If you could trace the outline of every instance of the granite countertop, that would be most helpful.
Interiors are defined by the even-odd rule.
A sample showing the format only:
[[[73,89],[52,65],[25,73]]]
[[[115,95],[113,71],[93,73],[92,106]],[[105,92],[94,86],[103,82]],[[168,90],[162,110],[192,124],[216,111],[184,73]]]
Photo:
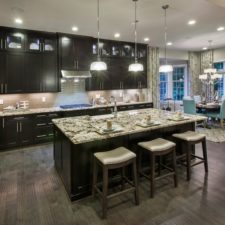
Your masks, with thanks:
[[[58,119],[54,119],[53,122],[74,144],[79,144],[99,140],[140,132],[144,131],[151,130],[177,125],[193,122],[202,121],[206,120],[206,117],[193,115],[184,115],[186,120],[178,121],[169,120],[175,117],[176,113],[168,112],[156,109],[141,109],[139,110],[135,110],[123,112],[119,112],[116,119],[113,115],[93,116],[85,116],[64,118]],[[107,133],[103,133],[102,128],[106,126],[106,121],[110,119],[111,120],[116,132]],[[145,123],[146,117],[151,114],[151,120],[159,124],[153,126],[143,127],[137,124],[140,123]]]
[[[71,111],[80,110],[92,109],[106,107],[112,107],[115,105],[113,104],[109,104],[107,105],[97,105],[89,107],[81,108],[63,109],[59,107],[40,108],[37,108],[25,110],[20,110],[4,111],[0,111],[0,117],[9,116],[25,115],[34,114],[44,113],[59,112]],[[127,103],[119,102],[118,101],[117,106],[124,105],[130,105],[141,104],[152,103],[147,101],[145,102],[133,102]]]

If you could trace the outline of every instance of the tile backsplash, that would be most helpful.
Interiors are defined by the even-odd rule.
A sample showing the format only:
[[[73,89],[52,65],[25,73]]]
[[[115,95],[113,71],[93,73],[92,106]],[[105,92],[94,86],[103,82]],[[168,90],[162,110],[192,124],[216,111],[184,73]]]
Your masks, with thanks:
[[[25,100],[29,100],[30,108],[36,108],[51,107],[68,104],[85,103],[92,103],[92,99],[100,96],[105,98],[108,101],[112,95],[114,97],[119,101],[145,101],[150,100],[148,97],[148,90],[146,89],[117,90],[107,91],[95,91],[85,92],[85,81],[81,80],[77,83],[71,80],[67,80],[67,81],[61,84],[61,93],[42,93],[24,94],[20,94],[0,95],[0,97],[3,101],[3,105],[0,105],[0,110],[10,105],[14,105],[15,106],[17,102]]]

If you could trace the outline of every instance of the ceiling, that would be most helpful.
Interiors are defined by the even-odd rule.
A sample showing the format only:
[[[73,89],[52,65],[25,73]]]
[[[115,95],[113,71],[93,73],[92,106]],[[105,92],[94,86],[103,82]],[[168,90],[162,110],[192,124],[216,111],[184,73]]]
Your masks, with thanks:
[[[168,41],[173,42],[173,46],[170,46],[171,49],[194,50],[199,50],[208,45],[208,40],[213,40],[213,47],[217,48],[225,45],[225,31],[218,32],[216,27],[225,26],[225,0],[138,0],[138,41],[142,43],[145,36],[151,38],[150,45],[162,47],[164,42],[163,27],[163,17],[164,13],[160,6],[167,3],[171,6],[168,11]],[[96,36],[97,31],[96,24],[96,10],[97,0],[4,0],[0,0],[0,26],[16,26],[29,29],[58,32],[73,33],[70,28],[74,25],[78,26],[79,30],[76,34],[92,36]],[[101,19],[100,23],[101,29],[101,37],[109,39],[114,39],[113,33],[117,32],[121,33],[120,40],[129,41],[134,41],[132,20],[134,22],[134,4],[132,0],[100,0],[100,9]],[[14,17],[21,17],[25,23],[19,26],[14,24]],[[194,18],[197,22],[195,26],[188,26],[187,21]]]

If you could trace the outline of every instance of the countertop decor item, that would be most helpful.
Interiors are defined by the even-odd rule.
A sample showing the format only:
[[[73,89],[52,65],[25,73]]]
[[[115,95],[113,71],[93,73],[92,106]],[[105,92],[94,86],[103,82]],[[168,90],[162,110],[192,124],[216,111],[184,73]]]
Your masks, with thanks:
[[[99,38],[100,40],[100,15],[99,10],[100,12],[99,7],[100,9],[99,4],[99,0],[97,0],[97,22],[98,36],[97,53],[97,61],[92,62],[90,66],[90,70],[93,71],[103,71],[107,70],[107,67],[106,63],[101,60],[100,55],[100,49],[99,47],[100,43]]]
[[[169,7],[169,5],[165,5],[163,6],[162,7],[163,11],[164,9],[165,15],[165,27],[164,25],[165,33],[165,64],[160,66],[159,71],[161,73],[168,73],[173,71],[173,69],[172,65],[169,65],[167,61],[167,10]]]
[[[135,4],[135,19],[134,23],[135,29],[134,33],[135,37],[135,51],[134,55],[135,59],[135,62],[129,65],[128,71],[132,72],[136,72],[143,71],[144,69],[143,65],[140,63],[138,63],[137,56],[137,22],[138,24],[137,15],[137,1],[139,0],[133,0]]]

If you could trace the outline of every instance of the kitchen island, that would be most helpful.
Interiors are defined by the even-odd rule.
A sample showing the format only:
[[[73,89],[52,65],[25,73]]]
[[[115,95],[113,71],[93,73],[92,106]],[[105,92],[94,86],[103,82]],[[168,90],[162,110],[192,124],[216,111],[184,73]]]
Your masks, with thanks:
[[[71,200],[76,200],[85,197],[91,193],[92,170],[92,161],[94,152],[105,151],[121,146],[123,146],[135,152],[136,150],[136,143],[160,137],[170,138],[173,133],[183,132],[189,130],[195,130],[195,126],[196,122],[204,121],[206,117],[191,115],[187,115],[181,120],[173,113],[155,109],[142,109],[116,113],[118,114],[115,118],[114,115],[90,116],[71,117],[67,118],[55,119],[53,120],[54,128],[54,155],[55,167],[64,184],[66,190]],[[111,132],[105,132],[106,123],[109,119],[112,122],[114,130]],[[146,117],[151,116],[152,125],[150,126],[146,125]]]

